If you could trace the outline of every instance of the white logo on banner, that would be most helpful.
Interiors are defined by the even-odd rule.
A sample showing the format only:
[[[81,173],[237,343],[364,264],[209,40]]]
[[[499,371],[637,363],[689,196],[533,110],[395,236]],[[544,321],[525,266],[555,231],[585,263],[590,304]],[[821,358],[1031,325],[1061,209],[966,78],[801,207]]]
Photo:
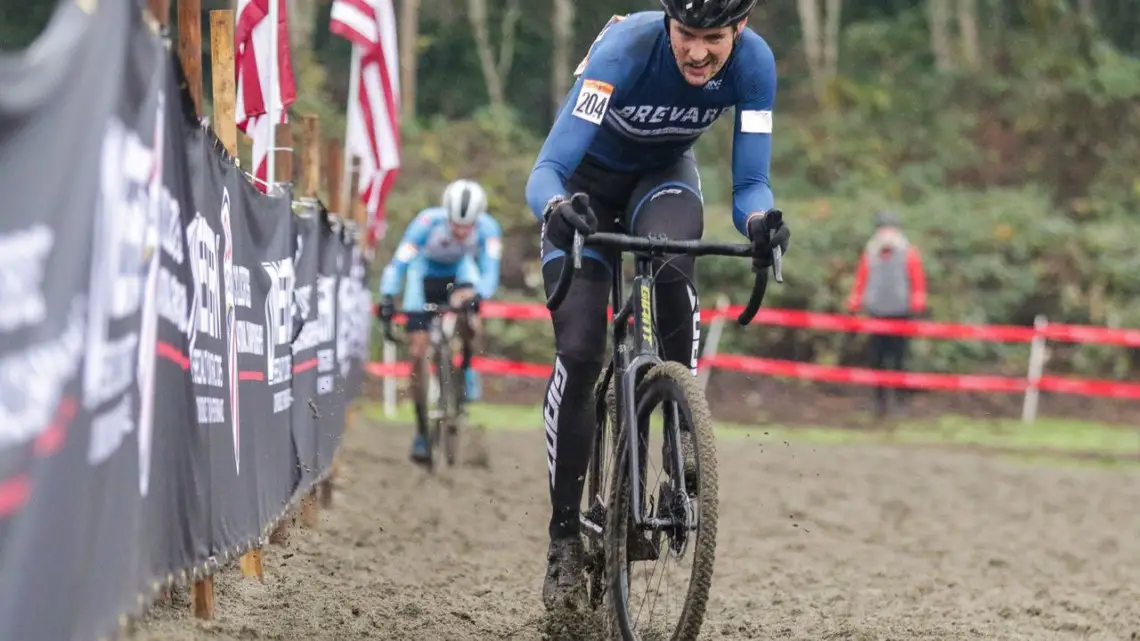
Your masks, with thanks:
[[[109,459],[138,422],[151,420],[149,399],[153,397],[153,367],[156,317],[155,294],[159,256],[159,201],[156,183],[161,183],[160,165],[152,148],[120,121],[113,119],[108,123],[102,145],[100,193],[92,236],[93,249],[83,385],[84,406],[90,410],[112,401],[117,402],[92,418],[87,460],[95,466]],[[140,429],[140,490],[145,492],[150,432]],[[124,332],[112,332],[111,326],[138,315],[141,323]],[[135,385],[140,395],[138,409],[130,392]]]
[[[240,429],[239,374],[237,360],[238,350],[236,312],[237,291],[235,286],[234,247],[232,231],[230,197],[227,188],[223,187],[220,215],[225,241],[225,249],[223,255],[223,274],[225,281],[225,299],[226,345],[230,408],[235,467],[235,472],[240,474]]]
[[[282,356],[277,356],[277,348],[290,345],[292,340],[293,318],[293,296],[295,284],[295,271],[292,257],[263,263],[262,265],[269,277],[270,287],[265,303],[265,315],[268,344],[267,349],[267,379],[270,387],[289,382],[292,378],[292,349]],[[279,413],[291,407],[293,402],[291,387],[274,392],[273,413]]]
[[[199,212],[187,227],[187,239],[194,284],[194,290],[189,319],[189,350],[191,378],[195,386],[221,388],[226,386],[223,357],[218,354],[197,346],[199,334],[221,341],[222,330],[220,257],[218,253],[219,237]],[[195,392],[197,420],[200,425],[225,423],[225,397],[211,396],[200,389]]]
[[[54,244],[54,235],[52,229],[40,223],[29,228],[14,231],[8,236],[0,239],[0,300],[5,301],[0,307],[0,332],[10,332],[26,326],[37,325],[45,320],[46,306],[41,287],[47,258]]]

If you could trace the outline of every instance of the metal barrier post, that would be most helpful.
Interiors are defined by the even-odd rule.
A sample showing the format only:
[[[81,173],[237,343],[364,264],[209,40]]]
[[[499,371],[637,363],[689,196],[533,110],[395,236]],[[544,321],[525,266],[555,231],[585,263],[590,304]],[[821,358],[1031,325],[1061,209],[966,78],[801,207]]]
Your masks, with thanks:
[[[1034,423],[1037,414],[1039,401],[1039,382],[1042,375],[1047,358],[1046,340],[1044,332],[1048,324],[1046,317],[1038,314],[1035,319],[1034,324],[1035,334],[1031,341],[1027,375],[1027,385],[1023,404],[1022,419],[1024,423]]]

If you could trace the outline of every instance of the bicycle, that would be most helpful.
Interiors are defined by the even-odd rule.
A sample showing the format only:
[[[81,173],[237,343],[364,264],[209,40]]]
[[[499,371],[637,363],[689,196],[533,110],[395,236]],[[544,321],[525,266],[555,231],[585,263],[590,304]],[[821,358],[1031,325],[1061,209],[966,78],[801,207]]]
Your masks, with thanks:
[[[457,322],[460,318],[469,323],[469,309],[466,305],[453,306],[445,304],[426,303],[423,307],[423,311],[431,314],[431,321],[428,328],[429,344],[428,364],[436,369],[434,376],[429,379],[428,398],[428,433],[429,469],[435,471],[435,451],[442,446],[446,463],[450,467],[455,465],[458,448],[460,425],[465,414],[466,390],[463,381],[466,367],[456,367],[453,358],[454,351],[452,343],[457,337]],[[397,344],[402,343],[392,334],[392,324],[389,320],[383,323],[385,339]]]
[[[668,538],[668,551],[680,558],[686,553],[693,532],[693,566],[680,617],[662,637],[648,632],[646,638],[668,638],[678,641],[696,640],[702,624],[710,588],[715,554],[718,502],[715,442],[708,402],[688,366],[663,359],[653,306],[654,278],[652,258],[672,255],[752,257],[752,245],[668,239],[662,236],[642,237],[611,233],[596,233],[584,238],[576,231],[572,249],[546,305],[552,312],[560,307],[576,271],[580,270],[583,245],[617,250],[611,285],[611,304],[615,312],[611,324],[611,355],[595,387],[598,417],[580,521],[586,534],[587,590],[590,606],[596,609],[605,604],[610,635],[626,641],[642,641],[630,603],[630,587],[634,561],[660,561],[662,537]],[[648,453],[649,419],[658,402],[664,410],[662,458],[668,480],[661,482],[654,500],[642,475]],[[749,300],[737,322],[746,326],[760,309],[768,284],[768,269],[758,271]],[[625,295],[621,256],[627,252],[635,255],[635,273],[628,299]],[[776,282],[782,283],[782,251],[774,246],[772,267]],[[613,422],[612,448],[607,455],[606,422]],[[638,439],[629,438],[634,424],[638,429]],[[686,447],[692,451],[692,466],[687,460]]]

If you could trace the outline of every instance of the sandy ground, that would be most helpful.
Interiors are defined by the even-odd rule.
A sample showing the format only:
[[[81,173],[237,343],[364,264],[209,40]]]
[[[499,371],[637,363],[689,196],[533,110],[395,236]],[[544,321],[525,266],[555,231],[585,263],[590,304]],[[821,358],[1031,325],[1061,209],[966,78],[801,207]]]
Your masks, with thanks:
[[[719,449],[721,515],[713,590],[702,639],[881,640],[1140,640],[1140,475],[1134,469],[1054,468],[1029,466],[975,453],[864,446],[824,446],[721,437]],[[155,607],[127,638],[158,641],[243,639],[412,640],[540,639],[547,500],[542,432],[491,432],[492,469],[461,468],[433,478],[405,461],[411,428],[360,423],[346,435],[341,490],[315,530],[295,529],[288,546],[268,548],[264,586],[229,569],[217,576],[217,618],[203,623],[191,618],[185,592]]]

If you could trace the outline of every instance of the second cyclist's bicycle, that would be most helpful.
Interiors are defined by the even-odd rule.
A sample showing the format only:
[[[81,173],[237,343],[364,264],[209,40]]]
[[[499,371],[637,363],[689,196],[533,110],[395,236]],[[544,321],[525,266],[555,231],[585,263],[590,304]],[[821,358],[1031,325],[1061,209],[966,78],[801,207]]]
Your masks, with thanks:
[[[651,639],[696,640],[701,627],[710,590],[715,554],[718,508],[718,481],[713,424],[705,395],[688,366],[664,359],[655,315],[653,259],[672,255],[752,257],[752,244],[734,244],[598,233],[584,238],[576,232],[572,249],[546,305],[553,311],[560,305],[581,262],[583,245],[614,250],[611,293],[613,310],[611,357],[596,386],[597,422],[592,457],[588,468],[581,521],[586,537],[588,592],[592,607],[605,606],[611,636],[626,641],[647,641]],[[655,579],[657,566],[691,559],[687,588],[663,597],[659,592],[668,568],[662,567],[661,579]],[[750,299],[737,321],[746,326],[759,310],[768,284],[767,269],[757,273]],[[635,272],[628,298],[625,294],[621,258],[623,252],[634,253]],[[661,438],[659,476],[651,483],[650,436]],[[776,282],[782,282],[780,248],[775,246],[772,254]],[[651,419],[657,407],[661,408],[662,429],[651,431]],[[646,597],[635,599],[633,589],[642,585],[645,576]],[[652,618],[658,607],[665,611],[662,622]]]
[[[458,330],[458,322],[470,323],[469,308],[462,305],[455,307],[429,303],[424,305],[423,311],[431,314],[431,321],[428,329],[429,341],[428,363],[434,374],[428,382],[428,438],[430,462],[429,468],[436,469],[436,451],[441,448],[448,466],[455,466],[459,446],[460,430],[464,417],[465,391],[464,379],[465,369],[455,366],[454,355],[463,353],[462,339]],[[401,342],[393,335],[391,320],[384,323],[384,338],[394,343]]]

